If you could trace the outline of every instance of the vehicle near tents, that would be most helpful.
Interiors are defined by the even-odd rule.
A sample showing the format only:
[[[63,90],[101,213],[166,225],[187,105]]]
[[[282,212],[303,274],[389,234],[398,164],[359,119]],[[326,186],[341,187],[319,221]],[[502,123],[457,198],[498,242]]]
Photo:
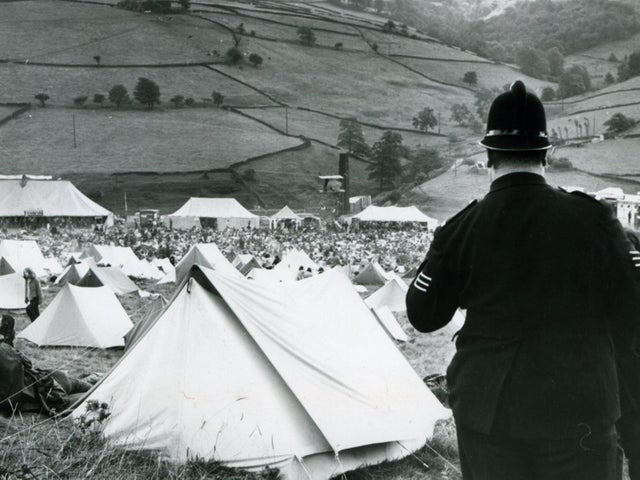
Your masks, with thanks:
[[[256,471],[269,467],[278,468],[284,480],[324,480],[359,467],[404,457],[421,447],[432,436],[435,421],[450,416],[407,362],[344,276],[337,272],[328,272],[303,281],[271,286],[195,266],[183,281],[173,299],[143,335],[71,413],[74,419],[87,414],[87,402],[107,402],[109,415],[101,427],[108,445],[133,450],[154,450],[179,463],[191,458],[219,461],[228,466]]]

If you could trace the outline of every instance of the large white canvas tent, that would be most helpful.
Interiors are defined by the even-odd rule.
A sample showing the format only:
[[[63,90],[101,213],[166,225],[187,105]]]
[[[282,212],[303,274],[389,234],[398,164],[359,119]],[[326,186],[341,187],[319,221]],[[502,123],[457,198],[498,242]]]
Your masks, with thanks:
[[[270,222],[270,227],[274,227],[280,222],[294,222],[297,226],[302,222],[302,218],[294,212],[288,206],[284,206],[283,208],[274,214],[269,218]]]
[[[309,268],[313,270],[318,270],[318,265],[302,250],[295,249],[286,253],[278,264],[273,267],[273,271],[278,273],[280,275],[284,276],[285,274],[291,277],[291,279],[295,279],[301,265],[305,271]]]
[[[388,307],[393,312],[399,312],[406,311],[406,295],[408,290],[408,286],[401,278],[394,274],[391,279],[383,286],[374,292],[373,294],[366,298],[365,303],[371,308],[376,308],[384,306]]]
[[[347,218],[351,220],[356,219],[362,222],[411,222],[426,223],[429,228],[435,229],[438,225],[438,221],[421,212],[416,206],[403,207],[393,206],[382,207],[370,205],[359,213]]]
[[[191,197],[186,203],[175,212],[167,216],[172,222],[175,220],[174,228],[180,228],[180,220],[184,219],[189,220],[195,220],[200,219],[201,224],[205,218],[215,222],[216,229],[221,231],[228,227],[235,228],[243,228],[249,226],[253,228],[259,228],[259,216],[252,213],[243,207],[236,199],[230,198],[213,198]]]
[[[197,458],[216,460],[233,467],[254,470],[275,466],[285,480],[324,480],[361,466],[401,458],[421,447],[433,433],[434,422],[449,415],[409,365],[343,275],[333,271],[299,282],[283,285],[266,285],[195,267],[170,304],[145,333],[72,412],[73,418],[85,414],[87,401],[108,402],[111,414],[104,424],[103,434],[110,445],[133,450],[157,450],[175,461]]]
[[[26,305],[24,301],[25,295],[25,283],[21,273],[9,273],[11,274],[0,275],[0,309],[24,309]]]
[[[60,291],[39,317],[16,337],[31,341],[39,346],[76,346],[102,348],[119,347],[124,346],[124,336],[133,326],[125,311],[111,290],[107,287],[89,288],[79,287],[67,284]]]
[[[181,282],[188,274],[193,265],[200,265],[229,275],[242,276],[238,270],[231,264],[218,248],[214,242],[207,244],[197,244],[191,247],[185,255],[175,267],[175,273],[166,275],[158,283],[160,284],[174,282]]]
[[[104,286],[108,287],[116,294],[126,294],[138,291],[137,285],[126,276],[119,267],[90,267],[86,273],[77,283],[78,286],[89,287],[97,287]]]
[[[25,177],[23,178],[0,179],[0,217],[22,218],[26,217],[43,218],[61,217],[72,218],[85,218],[91,220],[99,218],[108,223],[112,220],[112,213],[91,200],[79,191],[71,182],[63,180],[42,180]]]
[[[363,285],[383,285],[390,280],[393,276],[385,271],[376,261],[372,261],[363,268],[356,276],[353,281],[353,283]]]

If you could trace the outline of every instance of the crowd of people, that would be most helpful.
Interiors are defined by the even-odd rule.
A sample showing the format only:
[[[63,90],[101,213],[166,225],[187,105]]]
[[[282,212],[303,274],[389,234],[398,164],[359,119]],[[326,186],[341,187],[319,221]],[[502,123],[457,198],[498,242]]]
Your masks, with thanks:
[[[432,237],[432,232],[417,224],[385,224],[361,225],[356,228],[344,229],[311,226],[298,228],[227,229],[223,231],[211,229],[172,230],[159,224],[142,227],[120,224],[108,229],[42,229],[8,233],[7,238],[36,239],[44,255],[64,260],[73,252],[79,252],[92,244],[101,244],[131,247],[140,259],[169,258],[175,263],[196,243],[215,243],[230,261],[239,254],[251,254],[265,267],[271,266],[276,258],[280,258],[289,250],[296,249],[305,251],[315,263],[324,267],[332,267],[338,265],[363,265],[373,260],[377,261],[388,271],[404,272],[411,269],[424,258]]]

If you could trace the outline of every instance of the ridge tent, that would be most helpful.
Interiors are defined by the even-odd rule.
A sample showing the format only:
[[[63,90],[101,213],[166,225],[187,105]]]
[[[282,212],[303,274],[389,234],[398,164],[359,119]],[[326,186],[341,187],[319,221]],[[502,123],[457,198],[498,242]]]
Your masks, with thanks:
[[[142,260],[138,258],[130,247],[126,247],[106,245],[93,245],[87,250],[86,254],[94,259],[99,266],[109,266],[120,267],[125,275],[136,278],[154,279],[158,280],[164,275],[155,267],[149,264],[146,260]]]
[[[127,314],[111,290],[107,287],[85,288],[66,284],[37,319],[21,332],[16,337],[26,339],[40,346],[71,346],[105,348],[124,346],[124,336],[133,326]]]
[[[195,266],[163,313],[155,319],[147,331],[70,413],[76,418],[86,413],[87,401],[107,402],[111,411],[102,432],[108,444],[132,450],[155,450],[174,461],[196,458],[219,461],[228,466],[257,471],[269,467],[279,468],[284,480],[324,480],[359,467],[404,457],[422,446],[432,434],[436,420],[450,416],[409,365],[342,274],[334,272],[286,285],[265,285]]]
[[[91,267],[97,268],[95,261],[91,257],[87,257],[80,262],[69,264],[57,278],[54,284],[58,284],[62,285],[69,283],[76,285]]]
[[[127,334],[125,337],[125,351],[131,348],[132,345],[149,329],[156,318],[162,311],[169,302],[161,295],[159,295],[152,299],[145,307],[143,315],[140,319]]]
[[[27,267],[32,269],[39,278],[48,275],[44,268],[46,261],[39,247],[35,241],[31,240],[12,240],[6,239],[0,241],[0,254],[16,273],[22,274],[22,270]]]
[[[365,303],[372,309],[378,308],[384,306],[388,307],[393,312],[399,312],[406,311],[406,296],[408,289],[408,287],[402,279],[396,275],[394,275],[387,283],[365,299]]]
[[[253,258],[247,263],[242,265],[239,269],[239,270],[242,275],[246,276],[254,269],[261,269],[263,268],[259,262],[257,261],[255,257],[251,257]]]
[[[238,269],[239,269],[244,265],[248,263],[253,259],[254,259],[254,256],[250,254],[237,254],[231,263],[232,265]]]
[[[385,305],[376,307],[372,308],[372,310],[375,314],[376,317],[382,326],[391,338],[400,342],[407,342],[409,339],[407,335],[398,322],[393,313],[388,306]]]
[[[211,226],[220,231],[228,227],[235,228],[244,228],[248,226],[255,228],[259,228],[259,216],[252,213],[246,209],[234,198],[213,198],[191,197],[186,203],[175,212],[167,216],[175,228],[180,228],[185,221],[187,224],[195,222],[199,219],[199,223],[204,227]]]
[[[383,285],[391,279],[393,275],[387,273],[377,262],[373,261],[368,263],[356,276],[353,280],[353,283],[363,285]]]
[[[371,205],[357,214],[347,218],[348,222],[356,218],[361,222],[411,222],[426,223],[429,229],[435,229],[438,225],[438,221],[424,214],[415,206],[402,207],[392,206],[382,207]]]
[[[18,269],[16,267],[15,269],[5,257],[0,257],[0,275],[4,275],[14,273],[22,273],[22,272],[15,271]]]
[[[43,223],[49,222],[51,218],[63,218],[93,223],[99,218],[101,222],[109,224],[113,219],[113,213],[91,200],[78,190],[71,182],[63,180],[37,179],[24,176],[20,178],[8,178],[0,179],[0,217],[8,218],[20,224],[26,218]]]
[[[284,275],[284,272],[291,275],[292,279],[295,279],[301,265],[304,269],[311,268],[312,270],[316,270],[320,267],[302,250],[295,249],[286,253],[278,264],[273,267],[273,271],[277,272]]]
[[[174,282],[180,282],[188,275],[189,271],[193,265],[199,265],[231,275],[242,276],[238,271],[227,259],[218,248],[215,243],[210,243],[206,244],[202,243],[192,246],[190,249],[175,267],[175,273],[166,275],[157,283],[160,284]]]
[[[77,286],[90,287],[96,287],[107,286],[116,294],[126,294],[138,291],[138,286],[126,276],[119,267],[90,267],[83,277],[77,282]]]
[[[25,282],[22,276],[22,273],[9,273],[11,274],[0,275],[0,309],[23,309],[27,306],[24,301],[25,295]]]

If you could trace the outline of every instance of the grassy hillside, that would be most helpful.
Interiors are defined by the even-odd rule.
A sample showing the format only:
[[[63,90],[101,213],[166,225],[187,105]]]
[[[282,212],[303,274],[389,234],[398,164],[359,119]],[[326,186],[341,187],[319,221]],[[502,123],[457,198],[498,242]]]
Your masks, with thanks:
[[[202,170],[226,167],[233,163],[258,155],[301,144],[299,139],[282,136],[270,129],[236,114],[218,109],[174,109],[163,111],[120,111],[36,108],[0,128],[0,142],[3,152],[0,162],[0,170],[4,173],[46,173],[50,174],[100,172],[126,172],[149,171],[154,172]],[[73,148],[72,115],[76,117],[77,148]]]

